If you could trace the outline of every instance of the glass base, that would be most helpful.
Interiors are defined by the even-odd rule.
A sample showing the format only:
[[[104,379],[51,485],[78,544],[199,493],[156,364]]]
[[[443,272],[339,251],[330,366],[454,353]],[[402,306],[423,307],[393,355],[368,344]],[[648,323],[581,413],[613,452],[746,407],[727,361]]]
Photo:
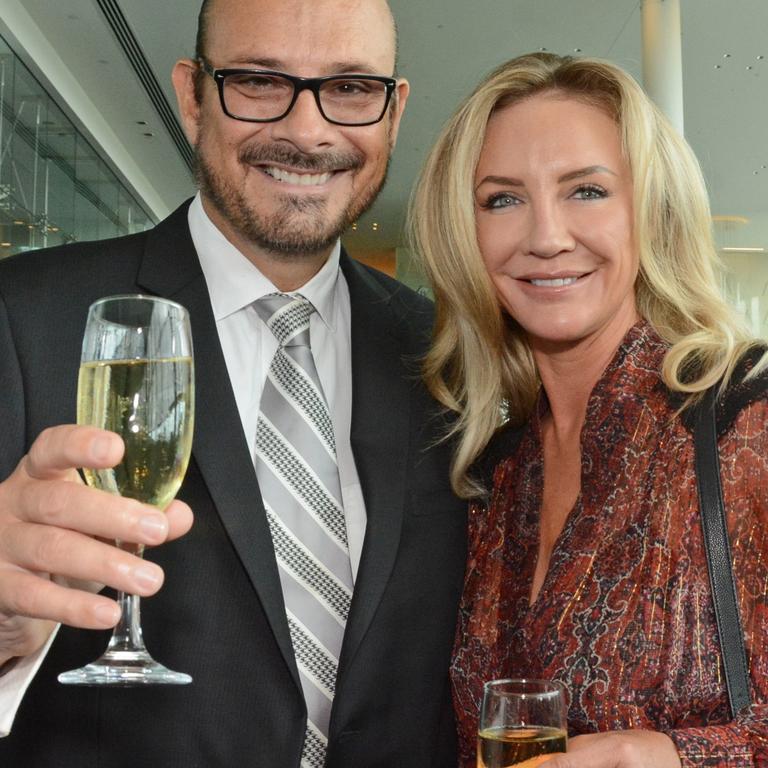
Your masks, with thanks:
[[[98,685],[131,686],[162,684],[190,684],[193,678],[187,674],[170,670],[157,662],[145,651],[107,651],[101,658],[81,668],[61,673],[58,677],[58,681],[63,684],[73,685],[94,686]]]

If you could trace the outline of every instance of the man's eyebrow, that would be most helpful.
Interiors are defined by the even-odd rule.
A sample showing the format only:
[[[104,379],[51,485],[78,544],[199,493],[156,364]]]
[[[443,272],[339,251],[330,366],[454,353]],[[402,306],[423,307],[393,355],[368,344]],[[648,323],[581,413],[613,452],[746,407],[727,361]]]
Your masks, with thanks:
[[[339,73],[340,74],[354,73],[365,74],[382,74],[379,70],[372,67],[371,65],[361,61],[348,61],[344,62],[337,62],[332,64],[329,70],[331,74]]]
[[[233,65],[228,65],[228,68],[251,68],[282,71],[282,65],[279,60],[270,58],[254,58],[245,57],[235,59],[238,63],[237,67]]]
[[[325,73],[317,76],[340,74],[358,73],[361,74],[381,74],[367,63],[355,61],[347,61],[345,62],[335,62],[328,66]],[[236,61],[241,62],[245,67],[252,67],[258,69],[286,72],[290,73],[284,61],[272,58],[262,57],[245,57]]]

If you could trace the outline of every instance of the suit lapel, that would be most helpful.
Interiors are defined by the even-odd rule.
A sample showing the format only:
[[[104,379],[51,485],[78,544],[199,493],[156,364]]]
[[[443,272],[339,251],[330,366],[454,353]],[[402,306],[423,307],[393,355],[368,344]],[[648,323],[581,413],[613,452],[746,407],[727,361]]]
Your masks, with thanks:
[[[247,442],[244,436],[220,345],[205,280],[188,230],[186,204],[147,235],[147,243],[137,283],[149,292],[180,302],[190,311],[195,356],[196,406],[193,454],[232,543],[258,595],[296,685],[300,685],[287,622],[272,541]],[[408,408],[410,387],[402,368],[402,347],[398,331],[399,319],[390,308],[389,295],[358,265],[343,254],[342,267],[351,293],[353,394],[351,444],[366,504],[367,522],[365,540],[340,660],[340,678],[351,662],[373,618],[394,565],[401,531],[409,420]]]
[[[224,526],[260,600],[281,650],[298,686],[299,678],[285,614],[283,599],[271,537],[247,442],[245,438],[219,340],[205,280],[190,236],[185,205],[149,233],[138,281],[141,286],[158,295],[177,301],[188,309],[191,319],[195,361],[196,407],[193,453]]]
[[[353,394],[351,444],[366,506],[367,520],[365,539],[340,661],[340,679],[344,676],[373,618],[393,569],[401,531],[409,420],[408,408],[410,387],[402,369],[403,346],[397,330],[398,320],[390,306],[390,296],[358,265],[343,254],[342,265],[351,297]]]

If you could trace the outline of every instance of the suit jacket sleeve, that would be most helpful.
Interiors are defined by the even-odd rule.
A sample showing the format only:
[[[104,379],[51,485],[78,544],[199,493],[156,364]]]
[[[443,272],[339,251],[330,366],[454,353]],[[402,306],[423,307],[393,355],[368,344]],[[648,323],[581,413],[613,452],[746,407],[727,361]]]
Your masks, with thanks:
[[[15,468],[25,451],[25,435],[24,418],[25,402],[20,364],[13,340],[11,325],[0,286],[0,391],[1,395],[0,400],[0,480],[7,478]]]

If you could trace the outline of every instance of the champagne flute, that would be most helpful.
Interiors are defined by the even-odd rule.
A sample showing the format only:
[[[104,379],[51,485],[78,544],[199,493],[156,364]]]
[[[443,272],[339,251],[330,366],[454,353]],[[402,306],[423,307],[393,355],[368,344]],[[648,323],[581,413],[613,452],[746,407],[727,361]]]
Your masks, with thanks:
[[[538,765],[537,756],[566,752],[567,741],[566,710],[564,688],[560,683],[552,681],[523,679],[507,679],[485,682],[478,734],[477,768],[503,768],[516,765]]]
[[[125,452],[122,461],[113,469],[83,469],[88,485],[165,509],[178,491],[187,467],[192,443],[194,396],[192,345],[188,313],[182,306],[167,300],[141,295],[123,295],[103,298],[90,306],[86,325],[78,383],[77,422],[116,432],[125,441]],[[192,681],[189,675],[170,670],[152,659],[145,647],[140,622],[139,597],[121,592],[116,596],[122,612],[104,655],[82,668],[62,673],[58,678],[60,683],[88,685],[186,684]],[[117,541],[117,546],[138,556],[143,556],[143,545]]]

